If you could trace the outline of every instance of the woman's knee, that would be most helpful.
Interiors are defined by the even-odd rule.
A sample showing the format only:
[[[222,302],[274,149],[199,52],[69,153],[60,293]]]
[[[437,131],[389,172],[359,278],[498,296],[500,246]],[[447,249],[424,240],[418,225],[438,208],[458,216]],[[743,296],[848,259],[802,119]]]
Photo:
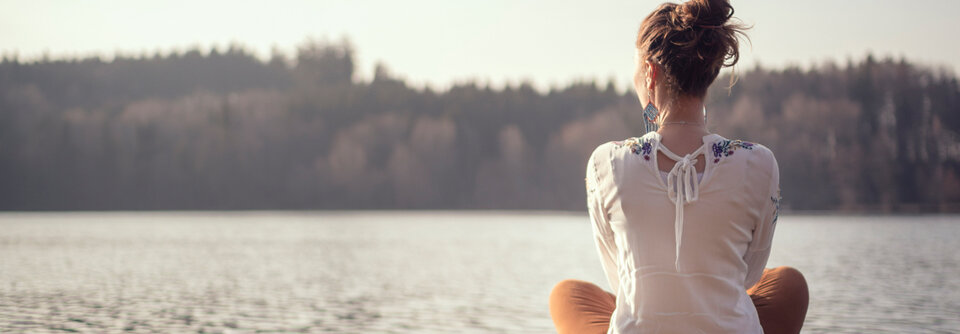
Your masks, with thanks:
[[[805,278],[801,272],[795,268],[787,266],[782,266],[773,268],[771,274],[775,275],[776,278],[783,291],[792,295],[796,299],[801,299],[805,302],[808,298],[808,287]]]
[[[550,297],[551,301],[562,299],[564,299],[575,294],[575,290],[576,291],[584,289],[587,285],[591,283],[580,280],[571,279],[567,279],[557,283],[553,288],[551,292]]]
[[[605,333],[612,313],[615,308],[615,298],[598,286],[590,282],[572,279],[568,279],[558,282],[553,288],[550,295],[550,313],[558,333]]]
[[[582,308],[580,304],[587,302],[606,302],[605,297],[610,295],[595,284],[586,281],[573,279],[567,279],[557,283],[553,288],[551,292],[549,302],[552,309]]]
[[[771,269],[771,273],[783,284],[794,286],[801,286],[806,287],[807,284],[805,278],[801,272],[795,268],[788,266],[780,266]]]
[[[775,272],[778,276],[785,277],[798,277],[802,278],[803,276],[801,272],[795,268],[790,266],[778,266],[770,269],[774,274]]]

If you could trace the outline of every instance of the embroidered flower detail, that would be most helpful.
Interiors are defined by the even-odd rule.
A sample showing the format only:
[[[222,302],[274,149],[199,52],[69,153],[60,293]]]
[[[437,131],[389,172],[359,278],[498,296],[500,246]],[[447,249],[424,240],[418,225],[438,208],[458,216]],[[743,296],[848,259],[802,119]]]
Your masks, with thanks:
[[[739,148],[743,148],[752,150],[755,144],[737,139],[738,140],[724,140],[714,143],[712,147],[714,158],[714,163],[719,162],[720,158],[728,156],[733,155],[735,150]]]
[[[773,225],[777,222],[780,208],[780,204],[782,199],[780,195],[780,190],[779,187],[776,196],[771,196],[770,198],[773,202],[775,205],[774,217],[772,223]]]
[[[640,149],[643,156],[645,160],[649,160],[650,159],[650,155],[652,151],[652,146],[649,141],[645,141],[640,145]]]
[[[630,138],[623,141],[617,141],[613,143],[618,146],[628,146],[633,154],[642,155],[645,160],[650,160],[650,155],[652,152],[652,146],[649,139],[642,140],[637,138]]]

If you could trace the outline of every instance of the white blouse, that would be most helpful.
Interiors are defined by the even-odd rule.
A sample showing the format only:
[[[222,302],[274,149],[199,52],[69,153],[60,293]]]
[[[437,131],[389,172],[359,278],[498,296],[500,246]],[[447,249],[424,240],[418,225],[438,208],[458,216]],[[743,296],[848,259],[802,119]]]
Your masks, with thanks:
[[[611,318],[608,333],[762,333],[756,310],[746,290],[759,280],[767,261],[779,207],[779,169],[773,153],[763,145],[737,140],[729,140],[717,134],[703,135],[703,145],[690,154],[679,156],[660,144],[661,136],[656,132],[650,132],[640,137],[602,144],[593,152],[587,164],[586,181],[588,210],[603,269],[616,299],[616,308]],[[677,162],[663,179],[657,163],[657,151]],[[704,171],[700,176],[694,167],[698,159],[707,159]]]

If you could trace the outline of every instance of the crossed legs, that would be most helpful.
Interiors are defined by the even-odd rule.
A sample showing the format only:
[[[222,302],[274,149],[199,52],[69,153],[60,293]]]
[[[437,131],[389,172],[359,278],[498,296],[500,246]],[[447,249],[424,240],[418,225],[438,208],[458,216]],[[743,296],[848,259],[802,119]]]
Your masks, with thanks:
[[[781,266],[781,267],[765,269],[761,279],[747,291],[756,306],[760,322],[765,334],[792,334],[799,333],[805,317],[809,299],[806,281],[801,273],[792,267]],[[610,317],[616,306],[616,297],[593,283],[579,280],[565,280],[558,283],[553,289],[550,296],[550,313],[559,334],[574,333],[588,334],[593,333],[601,334],[607,332]]]

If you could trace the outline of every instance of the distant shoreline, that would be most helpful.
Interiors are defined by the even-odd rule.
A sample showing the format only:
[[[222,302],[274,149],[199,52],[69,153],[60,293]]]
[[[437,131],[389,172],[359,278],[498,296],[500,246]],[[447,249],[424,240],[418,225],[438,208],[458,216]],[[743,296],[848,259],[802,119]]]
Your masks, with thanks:
[[[586,215],[586,211],[525,209],[364,209],[360,210],[352,209],[279,209],[191,210],[165,209],[163,210],[0,210],[0,215],[33,214],[94,214],[140,214],[144,213],[163,214],[291,214],[299,215],[304,214],[334,215],[373,214],[412,213],[451,214],[498,215],[504,214],[515,215],[573,216]],[[831,210],[784,210],[780,215],[785,216],[925,216],[960,216],[960,211],[925,211],[921,212],[901,211],[890,212],[878,211]]]

